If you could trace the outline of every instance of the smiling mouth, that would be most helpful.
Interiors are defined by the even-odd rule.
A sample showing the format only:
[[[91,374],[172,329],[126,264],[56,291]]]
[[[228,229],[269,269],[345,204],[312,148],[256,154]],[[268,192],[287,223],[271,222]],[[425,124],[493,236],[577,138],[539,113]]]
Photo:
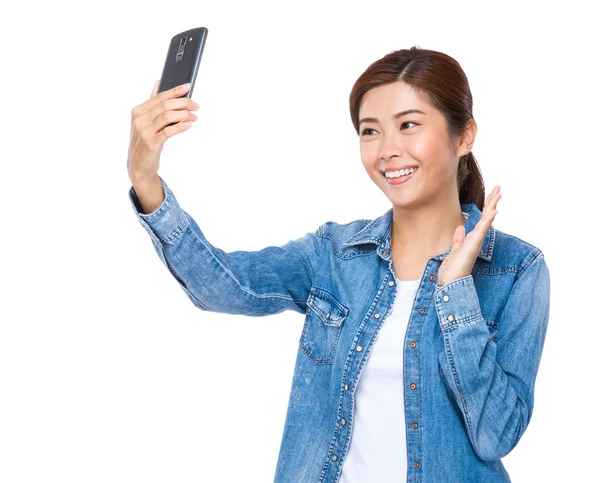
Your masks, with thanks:
[[[407,174],[398,176],[396,177],[387,177],[385,174],[385,172],[380,172],[385,179],[388,180],[399,180],[410,177],[411,176],[420,168],[416,167],[413,171]]]

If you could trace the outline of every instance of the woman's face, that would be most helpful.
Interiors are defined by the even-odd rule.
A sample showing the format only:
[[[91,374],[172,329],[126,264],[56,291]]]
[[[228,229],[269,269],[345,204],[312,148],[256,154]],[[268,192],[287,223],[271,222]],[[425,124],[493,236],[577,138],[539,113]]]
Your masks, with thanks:
[[[360,149],[362,162],[369,176],[394,205],[405,206],[426,204],[434,200],[451,202],[458,198],[457,181],[458,158],[471,150],[466,145],[459,148],[451,145],[443,115],[420,94],[402,81],[372,88],[363,96],[359,111],[359,119]],[[402,183],[393,184],[403,178],[390,179],[385,177],[382,171],[390,168],[399,168],[405,166],[414,166],[419,168]],[[422,112],[413,112],[395,117],[399,113],[408,110],[417,110]]]

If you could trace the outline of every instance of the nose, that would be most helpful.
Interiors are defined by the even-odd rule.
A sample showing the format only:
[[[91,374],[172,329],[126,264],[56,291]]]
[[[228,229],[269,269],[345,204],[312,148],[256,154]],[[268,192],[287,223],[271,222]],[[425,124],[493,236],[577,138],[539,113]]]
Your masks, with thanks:
[[[402,157],[403,153],[403,149],[399,141],[397,136],[393,135],[389,135],[387,136],[382,136],[381,147],[379,154],[380,159],[387,161],[394,156]]]

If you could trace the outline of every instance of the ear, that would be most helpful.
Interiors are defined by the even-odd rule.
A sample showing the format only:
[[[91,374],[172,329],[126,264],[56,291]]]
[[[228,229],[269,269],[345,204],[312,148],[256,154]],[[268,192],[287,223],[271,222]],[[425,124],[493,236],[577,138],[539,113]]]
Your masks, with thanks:
[[[477,132],[477,124],[474,119],[470,119],[465,129],[461,135],[461,139],[457,156],[461,157],[471,152],[475,139]]]

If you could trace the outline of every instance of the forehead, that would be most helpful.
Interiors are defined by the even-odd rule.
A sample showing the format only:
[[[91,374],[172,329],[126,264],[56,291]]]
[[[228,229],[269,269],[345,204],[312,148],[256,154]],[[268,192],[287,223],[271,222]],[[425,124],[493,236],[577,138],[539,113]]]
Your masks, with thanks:
[[[401,81],[396,82],[376,87],[366,92],[361,100],[359,111],[361,117],[381,117],[380,116],[391,117],[395,113],[403,110],[415,108],[423,111],[429,114],[433,114],[434,108],[428,101],[425,96],[416,90],[411,86]]]

